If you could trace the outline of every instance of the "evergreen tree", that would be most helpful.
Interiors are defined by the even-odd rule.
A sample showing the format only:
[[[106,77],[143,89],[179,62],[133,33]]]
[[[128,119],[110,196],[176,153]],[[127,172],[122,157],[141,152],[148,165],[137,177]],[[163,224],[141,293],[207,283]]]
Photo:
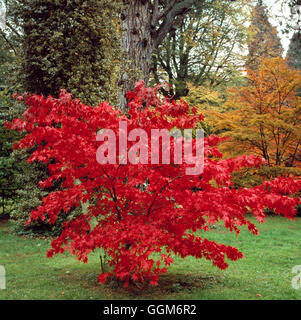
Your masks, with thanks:
[[[4,38],[6,34],[2,34],[2,41],[7,40],[7,45],[11,45],[17,57],[17,72],[11,72],[13,88],[8,89],[20,92],[26,91],[39,94],[56,96],[63,87],[76,98],[80,98],[82,102],[93,105],[108,99],[115,103],[117,99],[116,89],[117,77],[113,76],[118,73],[119,46],[116,22],[118,18],[118,5],[117,1],[101,0],[59,0],[55,1],[47,0],[9,0],[8,5],[8,37]],[[14,222],[15,230],[21,233],[59,232],[59,225],[52,226],[46,221],[40,221],[33,226],[26,227],[25,223],[32,209],[41,204],[41,198],[48,194],[49,190],[41,190],[37,183],[48,175],[45,167],[26,163],[27,153],[20,154],[15,152],[9,156],[7,151],[4,158],[6,177],[10,175],[10,182],[14,181],[18,189],[15,194],[18,198],[11,213],[11,218]],[[8,164],[14,169],[16,163],[21,166],[20,170],[8,170]],[[6,103],[5,110],[11,111],[11,106]],[[59,184],[54,188],[59,189]]]
[[[285,4],[289,6],[291,10],[291,14],[289,19],[286,20],[286,30],[283,31],[288,32],[291,30],[298,30],[298,28],[300,33],[301,23],[301,16],[300,18],[301,11],[300,13],[301,0],[289,0],[288,2],[283,0],[283,4]]]
[[[288,65],[296,69],[301,71],[301,31],[297,31],[299,32],[295,32],[291,39],[287,54],[286,56]],[[298,96],[301,96],[301,87],[297,92]],[[299,155],[300,159],[301,159],[301,154]]]
[[[21,114],[15,111],[19,108],[13,108],[17,106],[10,98],[11,93],[8,89],[8,79],[11,72],[11,68],[15,61],[15,52],[10,39],[10,34],[6,31],[3,23],[5,19],[3,15],[4,10],[4,5],[3,1],[0,1],[0,25],[0,181],[1,201],[5,201],[5,207],[7,207],[7,203],[14,194],[14,189],[16,185],[12,179],[12,177],[18,169],[18,165],[10,158],[10,154],[12,151],[12,144],[19,135],[14,132],[6,130],[3,124],[5,120],[12,120],[14,116],[18,116]],[[3,211],[6,217],[9,211],[5,209],[4,211],[0,210],[0,217]],[[11,204],[11,200],[9,204]]]
[[[297,69],[301,70],[301,31],[295,33],[294,34],[291,39],[287,54],[287,60],[289,65],[294,68]]]
[[[262,1],[263,0],[258,0],[258,1],[252,12],[252,18],[251,22],[250,29],[251,38],[248,44],[248,51],[249,51],[246,64],[247,67],[254,70],[257,69],[260,63],[260,59],[265,58],[281,56],[283,52],[283,50],[279,36],[277,30],[269,21],[266,8]]]
[[[73,94],[75,98],[80,98],[83,102],[92,105],[114,97],[114,70],[118,73],[117,63],[119,48],[116,24],[118,1],[102,0],[59,0],[55,1],[49,0],[16,0],[11,5],[10,12],[18,22],[22,32],[21,55],[21,66],[19,74],[19,79],[26,91],[38,94],[57,96],[62,88]]]

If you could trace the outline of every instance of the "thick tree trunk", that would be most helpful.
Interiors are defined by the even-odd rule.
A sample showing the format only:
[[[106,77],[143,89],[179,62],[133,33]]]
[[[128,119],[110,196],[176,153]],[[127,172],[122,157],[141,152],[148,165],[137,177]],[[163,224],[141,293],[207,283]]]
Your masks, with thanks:
[[[170,31],[174,29],[181,21],[184,16],[198,0],[124,0],[124,6],[121,13],[121,44],[122,50],[125,54],[125,58],[121,66],[119,84],[122,89],[120,91],[120,107],[124,112],[126,109],[126,104],[125,93],[130,90],[134,90],[134,84],[139,80],[144,80],[146,84],[149,80],[151,61],[154,50],[163,40]]]
[[[122,50],[125,54],[124,60],[122,67],[121,77],[119,82],[122,88],[120,94],[121,109],[125,111],[126,105],[125,93],[130,90],[133,90],[136,81],[143,80],[147,83],[149,79],[151,59],[154,49],[154,45],[152,36],[150,23],[151,19],[151,13],[149,1],[134,0],[133,3],[123,10],[121,18],[122,34],[121,44]]]

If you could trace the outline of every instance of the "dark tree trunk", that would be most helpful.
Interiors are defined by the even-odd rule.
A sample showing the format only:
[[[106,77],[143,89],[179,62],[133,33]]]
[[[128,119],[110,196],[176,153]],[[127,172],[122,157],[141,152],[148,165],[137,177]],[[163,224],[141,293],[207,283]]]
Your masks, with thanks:
[[[122,37],[121,42],[122,50],[125,54],[125,60],[121,68],[119,84],[122,89],[120,91],[120,107],[124,112],[126,109],[126,104],[125,93],[130,90],[133,90],[135,82],[143,79],[147,85],[149,79],[152,55],[154,51],[163,40],[168,33],[175,28],[182,20],[184,16],[198,0],[124,0],[125,5],[121,14],[121,27]]]
[[[122,13],[121,19],[123,36],[122,37],[122,51],[126,53],[125,61],[122,67],[121,79],[120,83],[122,87],[120,100],[122,109],[125,109],[126,105],[125,93],[130,90],[133,90],[135,82],[139,80],[144,80],[147,85],[149,79],[151,59],[154,49],[154,42],[151,33],[151,27],[149,22],[151,21],[151,10],[149,1],[141,1],[137,0],[133,5],[128,6]]]

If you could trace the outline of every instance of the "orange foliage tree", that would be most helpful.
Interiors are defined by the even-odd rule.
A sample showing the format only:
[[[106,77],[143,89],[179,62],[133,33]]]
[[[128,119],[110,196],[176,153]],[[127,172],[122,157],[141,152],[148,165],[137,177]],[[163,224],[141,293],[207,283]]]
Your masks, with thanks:
[[[233,154],[246,153],[256,154],[265,158],[269,166],[278,166],[285,165],[290,167],[296,165],[301,149],[301,99],[296,93],[301,86],[301,75],[300,71],[290,68],[284,59],[280,57],[263,59],[257,71],[248,70],[246,84],[240,87],[234,88],[229,91],[229,98],[226,103],[226,105],[229,111],[219,114],[215,113],[214,120],[216,129],[223,131],[225,136],[231,136],[231,140],[226,144],[226,148]]]

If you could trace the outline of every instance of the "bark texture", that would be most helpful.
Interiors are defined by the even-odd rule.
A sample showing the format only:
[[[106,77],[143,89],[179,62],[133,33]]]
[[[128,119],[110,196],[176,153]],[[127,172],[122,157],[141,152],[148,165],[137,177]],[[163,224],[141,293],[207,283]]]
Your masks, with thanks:
[[[144,80],[146,84],[148,83],[151,65],[151,59],[154,51],[170,31],[175,29],[184,16],[198,0],[129,0],[124,2],[124,6],[121,13],[121,33],[122,31],[121,44],[122,50],[125,54],[125,61],[122,66],[119,82],[121,87],[120,100],[122,110],[126,110],[126,104],[125,93],[130,90],[133,90],[135,82],[139,80]]]

